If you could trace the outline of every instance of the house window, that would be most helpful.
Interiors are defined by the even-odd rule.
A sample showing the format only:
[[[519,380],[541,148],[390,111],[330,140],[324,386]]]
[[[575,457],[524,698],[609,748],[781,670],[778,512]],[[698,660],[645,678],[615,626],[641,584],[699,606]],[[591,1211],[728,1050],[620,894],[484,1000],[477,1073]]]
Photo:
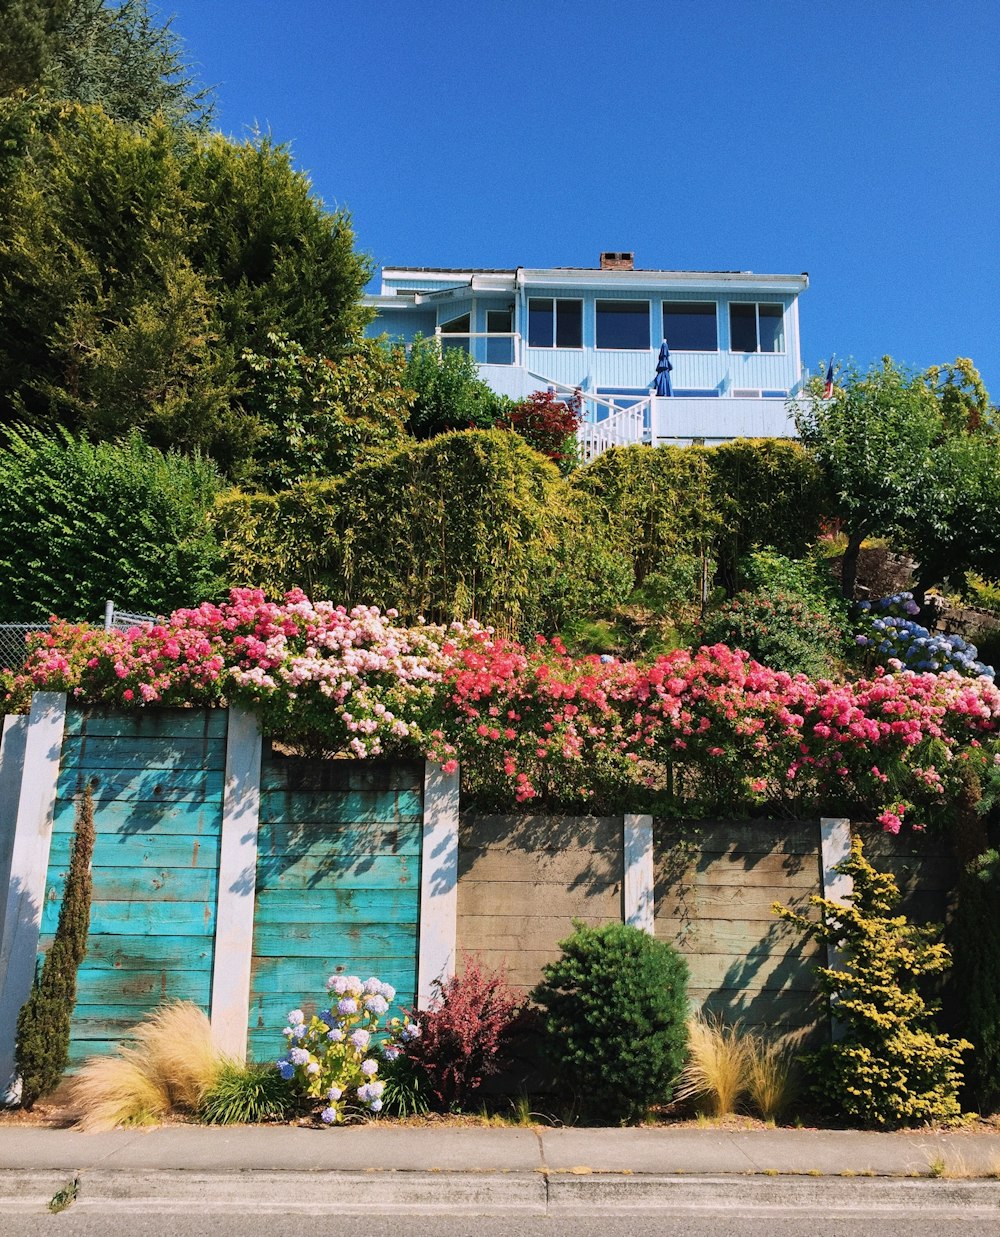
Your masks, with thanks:
[[[583,302],[579,300],[548,298],[529,298],[528,309],[528,342],[530,347],[551,348],[582,348]]]
[[[663,337],[672,351],[718,351],[718,340],[716,304],[711,302],[663,302]]]
[[[761,353],[784,353],[783,310],[781,305],[762,303],[731,303],[730,308],[730,350],[734,352]]]
[[[650,305],[648,301],[598,300],[596,304],[596,346],[600,349],[636,349],[647,350],[651,349],[650,330]]]
[[[469,336],[471,328],[471,319],[469,314],[465,314],[440,324],[442,351],[455,348],[460,348],[465,351],[469,351],[470,340]],[[448,340],[448,335],[455,335],[460,338]]]

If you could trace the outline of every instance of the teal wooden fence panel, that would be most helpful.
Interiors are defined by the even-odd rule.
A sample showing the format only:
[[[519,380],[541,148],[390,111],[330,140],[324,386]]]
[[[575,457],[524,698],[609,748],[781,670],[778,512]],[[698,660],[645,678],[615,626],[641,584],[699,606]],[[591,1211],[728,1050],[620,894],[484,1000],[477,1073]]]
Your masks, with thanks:
[[[281,1033],[289,1009],[300,1007],[309,1014],[322,1007],[325,980],[332,973],[374,975],[396,987],[399,1005],[415,1004],[418,938],[423,768],[416,764],[313,760],[264,754],[261,783],[261,807],[252,969],[249,1041],[251,1055],[260,1061],[275,1057],[285,1046]]]
[[[48,949],[57,921],[69,862],[78,796],[88,781],[93,786],[96,836],[93,863],[93,898],[87,955],[80,971],[71,1035],[71,1065],[90,1054],[110,1051],[145,1013],[167,999],[193,1000],[209,1013],[228,713],[223,710],[156,709],[122,713],[68,709],[39,951]]]

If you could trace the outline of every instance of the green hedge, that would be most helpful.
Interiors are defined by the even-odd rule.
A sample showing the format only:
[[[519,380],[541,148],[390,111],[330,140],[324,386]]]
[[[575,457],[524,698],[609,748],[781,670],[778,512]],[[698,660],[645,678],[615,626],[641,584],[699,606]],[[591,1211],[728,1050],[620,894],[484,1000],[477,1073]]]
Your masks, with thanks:
[[[510,634],[560,627],[578,615],[611,607],[628,595],[633,579],[627,563],[614,555],[599,518],[586,498],[573,492],[554,466],[509,431],[455,431],[421,443],[410,442],[384,459],[360,466],[339,481],[298,486],[273,497],[231,494],[218,505],[217,514],[234,583],[260,585],[276,595],[294,585],[346,602],[396,608],[407,620],[422,615],[435,622],[472,617]]]

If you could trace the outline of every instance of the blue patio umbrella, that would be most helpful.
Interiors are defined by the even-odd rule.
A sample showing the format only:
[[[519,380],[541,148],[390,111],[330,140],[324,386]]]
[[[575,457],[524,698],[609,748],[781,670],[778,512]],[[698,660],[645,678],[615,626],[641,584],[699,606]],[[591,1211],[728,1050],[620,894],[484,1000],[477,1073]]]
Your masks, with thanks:
[[[654,383],[655,394],[660,397],[672,396],[671,382],[669,377],[672,367],[667,341],[664,339],[661,345],[657,361]]]

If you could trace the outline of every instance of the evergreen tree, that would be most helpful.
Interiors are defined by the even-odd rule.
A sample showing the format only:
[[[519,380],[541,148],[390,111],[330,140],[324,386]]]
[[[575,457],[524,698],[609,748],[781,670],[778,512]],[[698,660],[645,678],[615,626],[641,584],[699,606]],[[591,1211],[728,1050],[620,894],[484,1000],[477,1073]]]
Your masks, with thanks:
[[[0,0],[0,96],[18,92],[43,93],[61,101],[100,105],[115,120],[134,125],[144,123],[160,115],[174,125],[204,127],[212,116],[208,92],[197,87],[185,60],[182,45],[169,20],[161,23],[152,17],[147,0],[123,0],[115,5],[102,0]]]
[[[72,1012],[75,1002],[78,970],[86,954],[90,917],[92,886],[90,867],[95,837],[92,789],[88,784],[79,803],[70,864],[54,939],[32,991],[18,1017],[15,1050],[16,1067],[22,1081],[21,1103],[29,1111],[36,1100],[50,1091],[58,1084],[68,1060]]]

